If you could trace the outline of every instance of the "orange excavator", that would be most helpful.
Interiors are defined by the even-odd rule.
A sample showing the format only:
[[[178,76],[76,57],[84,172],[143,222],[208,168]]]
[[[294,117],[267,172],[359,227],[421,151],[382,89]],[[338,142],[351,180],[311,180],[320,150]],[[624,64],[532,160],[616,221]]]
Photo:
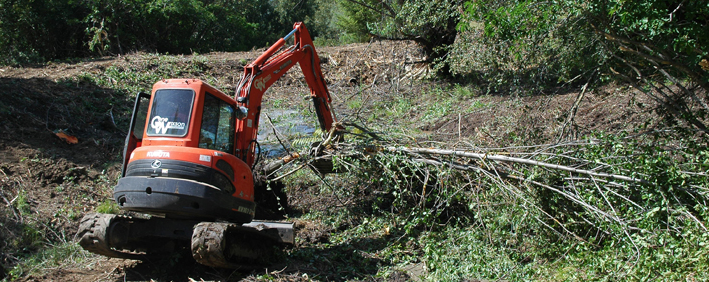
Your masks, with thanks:
[[[190,248],[194,259],[201,264],[215,267],[234,268],[267,264],[273,257],[274,247],[295,243],[292,223],[254,220],[259,195],[254,170],[259,154],[257,136],[262,98],[267,89],[297,63],[303,71],[320,125],[323,132],[341,131],[331,107],[331,98],[321,71],[320,62],[307,29],[302,23],[296,23],[291,33],[280,39],[254,61],[246,66],[234,99],[203,81],[195,79],[167,79],[154,84],[151,94],[140,93],[136,99],[128,135],[125,143],[122,175],[114,189],[114,198],[121,210],[128,211],[132,215],[88,214],[82,219],[77,235],[81,246],[91,252],[111,257],[141,259]],[[285,45],[292,36],[294,45]]]

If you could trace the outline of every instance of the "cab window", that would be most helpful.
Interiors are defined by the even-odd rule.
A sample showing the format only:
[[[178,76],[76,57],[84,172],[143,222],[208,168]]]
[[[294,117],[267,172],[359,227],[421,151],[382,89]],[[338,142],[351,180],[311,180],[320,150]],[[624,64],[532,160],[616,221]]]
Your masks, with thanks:
[[[199,147],[201,148],[218,150],[228,153],[232,153],[235,130],[235,112],[233,107],[227,103],[217,98],[211,94],[206,93],[205,97],[203,113],[201,124]]]
[[[195,94],[193,90],[189,89],[162,89],[156,91],[151,107],[151,111],[147,132],[147,136],[161,136],[184,137],[188,132],[190,116],[192,111],[192,106]]]

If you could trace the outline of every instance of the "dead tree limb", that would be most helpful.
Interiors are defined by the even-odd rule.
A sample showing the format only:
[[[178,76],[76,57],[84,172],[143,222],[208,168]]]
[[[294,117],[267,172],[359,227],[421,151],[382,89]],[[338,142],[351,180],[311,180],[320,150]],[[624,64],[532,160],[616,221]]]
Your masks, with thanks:
[[[573,132],[573,127],[575,124],[574,120],[578,109],[580,104],[584,97],[588,87],[597,69],[590,75],[588,80],[585,85],[583,85],[581,93],[577,97],[573,105],[569,111],[569,115],[561,130],[561,132],[557,140],[557,143],[561,142],[566,132],[567,126],[570,127],[569,132]]]
[[[265,115],[269,124],[272,128],[274,135],[287,154],[292,155],[292,154],[289,149],[292,145],[290,141],[286,139],[288,141],[289,145],[290,146],[286,146],[283,142],[279,136],[279,133],[276,128],[272,121],[271,117],[266,113],[265,114]]]
[[[400,152],[418,154],[429,154],[448,155],[471,158],[482,160],[490,160],[504,162],[519,163],[537,166],[580,174],[590,175],[591,176],[609,178],[631,182],[646,184],[652,184],[648,181],[643,179],[621,175],[597,172],[590,170],[578,169],[566,166],[542,162],[528,159],[518,158],[500,155],[488,155],[488,154],[460,151],[437,149],[416,148],[394,147],[387,147],[386,150],[390,152]]]

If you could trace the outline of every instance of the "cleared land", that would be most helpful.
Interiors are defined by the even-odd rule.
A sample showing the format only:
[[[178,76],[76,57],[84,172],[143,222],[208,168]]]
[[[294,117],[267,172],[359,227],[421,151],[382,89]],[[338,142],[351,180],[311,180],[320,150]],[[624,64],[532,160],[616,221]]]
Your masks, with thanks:
[[[177,56],[138,54],[78,61],[51,63],[43,66],[5,67],[0,70],[0,188],[0,263],[4,269],[0,275],[30,281],[216,280],[245,280],[273,279],[277,281],[338,280],[402,281],[426,273],[426,259],[409,259],[422,254],[423,243],[401,240],[403,235],[384,225],[372,225],[381,230],[358,234],[357,227],[372,224],[367,221],[371,195],[361,195],[346,201],[315,186],[321,183],[314,175],[296,174],[286,181],[290,210],[289,219],[297,223],[297,246],[289,250],[284,263],[243,273],[197,266],[189,257],[177,256],[166,261],[143,262],[105,258],[86,253],[75,245],[73,237],[82,215],[97,209],[110,209],[111,190],[118,177],[123,142],[132,104],[132,91],[149,91],[150,84],[162,78],[179,77],[200,78],[232,94],[244,64],[256,58],[261,50],[248,52]],[[633,129],[639,124],[653,125],[659,120],[653,112],[655,105],[624,86],[609,86],[588,91],[579,97],[580,89],[566,89],[544,95],[512,96],[505,93],[484,94],[483,88],[472,84],[454,87],[451,82],[426,79],[429,70],[421,64],[422,54],[411,42],[374,42],[318,49],[339,118],[368,126],[380,134],[413,141],[424,146],[430,141],[442,142],[453,149],[457,142],[469,142],[488,147],[504,147],[553,142],[566,127],[579,137],[595,131],[616,132]],[[297,67],[267,92],[264,111],[294,110],[316,125],[309,112],[310,102],[303,99],[309,92]],[[318,217],[336,209],[351,211],[351,219],[339,220]],[[54,135],[60,129],[78,138],[78,144],[68,144]],[[395,261],[382,254],[392,245],[402,246],[394,250],[407,260]],[[578,97],[580,102],[572,125],[568,123],[568,115]],[[335,178],[330,180],[335,186],[349,183]],[[286,118],[276,119],[276,124],[288,122]]]

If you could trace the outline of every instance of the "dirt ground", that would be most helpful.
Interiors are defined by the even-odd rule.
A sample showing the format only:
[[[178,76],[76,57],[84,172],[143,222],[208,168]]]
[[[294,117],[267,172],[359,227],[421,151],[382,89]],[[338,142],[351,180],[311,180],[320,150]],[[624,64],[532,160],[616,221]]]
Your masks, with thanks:
[[[81,217],[111,197],[111,188],[118,176],[125,130],[117,120],[124,120],[132,105],[111,89],[70,79],[86,73],[99,74],[110,66],[128,66],[141,63],[145,53],[35,66],[0,68],[0,193],[3,210],[0,233],[4,238],[0,244],[0,264],[8,271],[17,258],[34,249],[14,250],[11,242],[19,240],[18,227],[29,214],[48,230],[49,242],[71,242]],[[579,89],[544,95],[517,97],[501,93],[473,98],[483,106],[472,112],[450,114],[415,128],[430,139],[445,141],[465,139],[492,146],[504,147],[513,142],[516,135],[545,140],[569,131],[581,135],[599,130],[614,131],[623,129],[654,120],[653,105],[626,87],[609,86],[584,92],[573,121],[567,117],[581,93]],[[380,128],[390,124],[402,124],[403,120],[370,119],[362,118],[371,112],[373,103],[417,96],[421,90],[449,83],[444,81],[418,80],[431,72],[425,66],[415,63],[423,59],[421,51],[411,42],[376,42],[367,44],[318,48],[323,68],[340,118],[369,124]],[[336,275],[313,270],[313,262],[297,261],[245,273],[207,268],[184,259],[166,267],[164,262],[144,262],[105,258],[96,256],[83,263],[60,269],[47,269],[41,274],[24,277],[23,281],[186,281],[234,280],[253,281],[256,275],[268,274],[280,281],[304,281],[315,273],[329,280],[339,280]],[[204,69],[219,82],[218,87],[232,93],[239,79],[243,62],[255,59],[263,50],[248,52],[203,54]],[[268,91],[266,102],[283,101],[294,107],[304,103],[302,98],[309,93],[297,66]],[[308,248],[309,244],[328,240],[330,227],[295,218],[299,243],[295,248]],[[305,187],[290,190],[290,206],[302,211],[331,208],[334,200],[319,198]],[[77,144],[69,144],[56,136],[59,129],[79,138]],[[390,276],[390,281],[403,281],[411,278],[404,272]],[[27,205],[17,209],[13,202],[26,200]],[[357,99],[363,101],[361,107],[353,108],[351,102]],[[430,107],[437,106],[435,101],[430,101]]]

